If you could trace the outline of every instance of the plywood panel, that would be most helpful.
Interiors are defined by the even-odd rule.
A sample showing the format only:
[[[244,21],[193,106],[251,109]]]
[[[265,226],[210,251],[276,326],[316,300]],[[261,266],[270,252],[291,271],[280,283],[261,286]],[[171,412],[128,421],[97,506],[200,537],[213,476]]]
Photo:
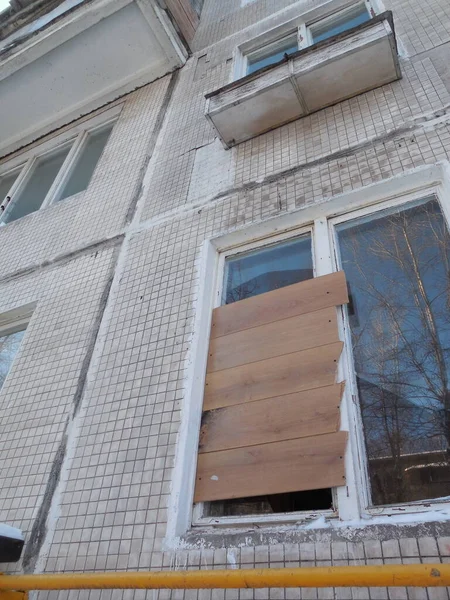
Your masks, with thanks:
[[[190,5],[189,0],[166,0],[167,6],[172,16],[186,40],[187,42],[191,42],[195,34],[198,24],[198,17]]]
[[[345,484],[344,460],[347,432],[339,432],[319,436],[264,444],[256,446],[207,453],[198,455],[196,486],[194,498],[195,502],[219,500],[290,492],[339,486]]]
[[[295,284],[257,296],[214,309],[212,319],[211,338],[214,338],[275,321],[318,310],[347,303],[348,299],[346,282],[344,272],[340,271],[332,274],[319,277]]]
[[[335,306],[328,308],[282,320],[212,339],[210,343],[207,372],[211,372],[261,360],[331,343],[339,340]]]
[[[238,405],[205,412],[203,416],[200,437],[199,452],[202,453],[248,446],[272,442],[324,434],[339,431],[339,408],[344,384],[334,384],[334,385]]]
[[[335,384],[337,362],[342,350],[343,342],[336,342],[328,345],[265,360],[207,374],[206,379],[203,410],[208,410],[288,394],[299,391]]]

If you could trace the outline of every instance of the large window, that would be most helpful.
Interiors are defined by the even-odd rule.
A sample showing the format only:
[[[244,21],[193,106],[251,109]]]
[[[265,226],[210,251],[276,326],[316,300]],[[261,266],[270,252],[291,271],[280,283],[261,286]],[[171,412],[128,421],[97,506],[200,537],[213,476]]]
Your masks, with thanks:
[[[292,289],[293,299],[299,293],[296,285],[313,279],[312,241],[309,233],[300,236],[246,251],[242,249],[225,257],[221,306],[232,304],[235,308],[233,328],[240,329],[240,333],[222,336],[220,342],[222,350],[212,342],[210,348],[212,353],[216,352],[220,365],[210,365],[210,370],[233,379],[241,368],[254,367],[260,358],[281,354],[281,362],[288,357],[289,353],[301,347],[310,348],[306,342],[303,346],[300,338],[309,336],[304,327],[312,319],[307,315],[284,320],[277,296],[272,295],[274,291]],[[231,424],[236,420],[242,421],[249,419],[249,411],[256,411],[263,419],[271,420],[270,415],[283,412],[285,404],[299,422],[308,413],[309,391],[302,395],[283,396],[279,399],[271,396],[286,393],[276,386],[274,394],[267,392],[249,398],[249,403],[239,404],[243,398],[236,398],[237,405],[223,409],[220,414],[208,409],[205,399],[202,438],[203,450],[208,445],[216,457],[215,449],[225,448],[224,457],[228,457],[226,448],[242,448],[246,443],[250,444],[250,455],[258,451],[258,442],[274,442],[273,452],[283,451],[284,440],[302,436],[295,426],[291,432],[280,433],[278,425],[274,425],[275,432],[270,432],[270,422],[252,432],[244,425],[241,440],[237,439],[241,433]],[[285,483],[292,491],[280,493],[273,487],[274,493],[242,496],[242,486],[237,483],[236,498],[204,502],[195,509],[200,516],[209,518],[251,515],[265,515],[306,511],[330,511],[333,507],[332,489],[324,485],[319,489],[309,486],[307,481]],[[259,296],[263,303],[269,302],[267,312],[271,312],[276,305],[280,309],[267,319],[272,322],[253,327],[248,322],[238,326],[240,306],[245,311],[246,302]],[[226,348],[227,338],[236,351],[233,360],[228,360]],[[226,441],[220,442],[213,427],[220,427]],[[262,344],[271,344],[272,348],[267,351],[259,347],[256,338],[260,339]],[[308,446],[313,446],[318,441],[307,437],[304,442]],[[310,424],[310,431],[303,432],[306,436],[314,434],[314,425]],[[243,363],[247,363],[235,371],[229,367]],[[338,420],[332,416],[332,429],[336,427]],[[206,440],[208,436],[214,438],[212,444]],[[316,306],[309,306],[307,310],[315,310]],[[252,342],[256,344],[253,352],[251,348]],[[229,436],[223,429],[229,427]],[[332,318],[326,317],[327,326]],[[266,337],[274,336],[271,343]],[[291,347],[289,340],[292,336],[293,342]],[[273,308],[269,303],[273,297]],[[309,360],[307,352],[304,360]],[[330,381],[334,384],[334,374]],[[260,395],[265,399],[258,401]],[[274,349],[279,344],[281,349]],[[282,330],[287,333],[278,334]]]
[[[381,204],[377,207],[344,213],[337,217],[315,220],[309,232],[273,243],[269,240],[227,251],[220,260],[223,274],[218,306],[213,311],[204,396],[196,481],[194,518],[196,523],[247,523],[250,518],[276,522],[309,515],[351,514],[355,493],[361,497],[365,511],[395,511],[416,510],[415,504],[444,499],[450,495],[450,236],[441,206],[434,194],[408,202]],[[303,472],[297,471],[291,486],[273,473],[278,448],[286,461],[285,449],[299,437],[304,436],[289,456],[293,464],[300,463],[311,448],[320,454],[329,439],[344,435],[347,430],[355,431],[354,447],[337,446],[340,460],[346,455],[345,478],[356,472],[355,481],[346,487],[330,476],[318,486],[304,480]],[[336,372],[339,352],[328,371],[330,379],[309,381],[310,374],[322,372],[330,347],[346,338],[344,358]],[[246,477],[254,478],[254,470],[246,472],[249,464],[266,473],[268,480],[278,481],[264,494],[265,483],[255,478],[255,488],[246,484]],[[320,412],[321,431],[308,415],[309,406]],[[312,481],[333,457],[334,449],[325,461],[309,474]],[[341,314],[339,334],[324,331]],[[325,404],[332,396],[334,409],[341,406],[341,420]],[[303,302],[303,317],[291,317],[298,301]],[[321,361],[319,369],[308,362],[314,354]],[[300,376],[293,382],[288,361]],[[334,391],[345,382],[343,399]],[[320,320],[324,304],[329,307],[324,321]],[[334,421],[334,429],[325,427],[326,421]],[[292,428],[286,427],[286,420],[292,421]],[[344,286],[345,296],[336,288]],[[277,490],[278,482],[287,489]]]
[[[6,164],[0,176],[0,224],[7,224],[57,201],[66,199],[86,189],[89,183],[112,130],[114,124],[110,122],[91,131],[81,131],[77,136],[49,149],[42,153],[30,156],[25,163],[8,171]]]
[[[395,504],[444,497],[450,493],[450,238],[441,209],[433,197],[412,205],[383,211],[338,225],[337,233],[342,265],[347,277],[351,299],[348,310],[355,374],[364,434],[373,505]]]

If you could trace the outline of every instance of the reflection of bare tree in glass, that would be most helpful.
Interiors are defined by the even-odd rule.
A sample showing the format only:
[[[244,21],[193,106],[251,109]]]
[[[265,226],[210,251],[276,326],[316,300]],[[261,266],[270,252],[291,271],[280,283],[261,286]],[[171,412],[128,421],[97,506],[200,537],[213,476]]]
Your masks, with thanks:
[[[363,224],[354,226],[354,236],[348,231],[341,243],[345,268],[351,285],[357,314],[351,317],[353,344],[362,414],[363,418],[372,481],[377,503],[411,500],[413,495],[409,487],[408,468],[418,468],[431,457],[447,465],[450,446],[449,352],[450,348],[450,239],[437,203],[432,201],[424,205],[382,217],[376,230]],[[387,490],[381,469],[388,469],[392,477]],[[424,481],[423,497],[434,497]],[[389,457],[389,461],[382,462],[383,457]],[[374,468],[378,459],[379,469]]]
[[[23,330],[15,333],[1,337],[0,338],[0,388],[1,388],[11,367],[14,357],[18,349],[24,333]]]

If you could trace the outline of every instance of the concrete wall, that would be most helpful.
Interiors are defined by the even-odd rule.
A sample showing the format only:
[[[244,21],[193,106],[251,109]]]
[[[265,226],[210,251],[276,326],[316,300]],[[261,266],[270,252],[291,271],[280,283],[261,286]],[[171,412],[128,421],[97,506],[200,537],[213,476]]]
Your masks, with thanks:
[[[81,196],[29,216],[0,230],[0,312],[32,302],[38,303],[17,361],[0,397],[2,421],[8,426],[8,442],[1,445],[0,520],[24,529],[28,541],[24,570],[65,570],[232,567],[349,564],[368,564],[448,561],[450,557],[450,527],[447,514],[432,517],[419,514],[401,525],[348,523],[343,526],[311,529],[304,526],[191,531],[177,545],[167,537],[167,522],[173,511],[174,468],[179,437],[192,399],[187,391],[193,356],[194,325],[205,290],[199,271],[204,241],[261,221],[309,208],[313,204],[450,158],[450,7],[447,0],[385,0],[386,7],[392,9],[402,49],[402,80],[339,104],[225,151],[204,117],[204,94],[230,81],[234,47],[317,3],[268,0],[206,0],[194,43],[195,53],[177,76],[163,79],[128,96],[89,189]],[[447,589],[413,590],[397,589],[322,590],[94,592],[39,594],[38,598],[193,598],[210,599],[255,598],[448,598]],[[39,465],[29,483],[29,465]]]

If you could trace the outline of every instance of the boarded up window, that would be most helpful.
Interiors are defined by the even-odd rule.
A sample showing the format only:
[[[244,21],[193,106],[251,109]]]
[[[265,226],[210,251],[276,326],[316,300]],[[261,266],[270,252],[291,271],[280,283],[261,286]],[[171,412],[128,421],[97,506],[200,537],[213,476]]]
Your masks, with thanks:
[[[228,261],[225,276],[224,304],[213,312],[197,470],[195,502],[243,499],[261,503],[256,512],[265,512],[261,498],[267,497],[274,513],[299,509],[295,494],[324,489],[324,498],[331,499],[330,488],[344,484],[344,456],[347,433],[339,431],[339,406],[343,387],[336,383],[336,369],[342,346],[338,334],[335,306],[347,302],[346,284],[343,272],[312,279],[311,242],[309,236]],[[293,494],[288,501],[279,495]]]

